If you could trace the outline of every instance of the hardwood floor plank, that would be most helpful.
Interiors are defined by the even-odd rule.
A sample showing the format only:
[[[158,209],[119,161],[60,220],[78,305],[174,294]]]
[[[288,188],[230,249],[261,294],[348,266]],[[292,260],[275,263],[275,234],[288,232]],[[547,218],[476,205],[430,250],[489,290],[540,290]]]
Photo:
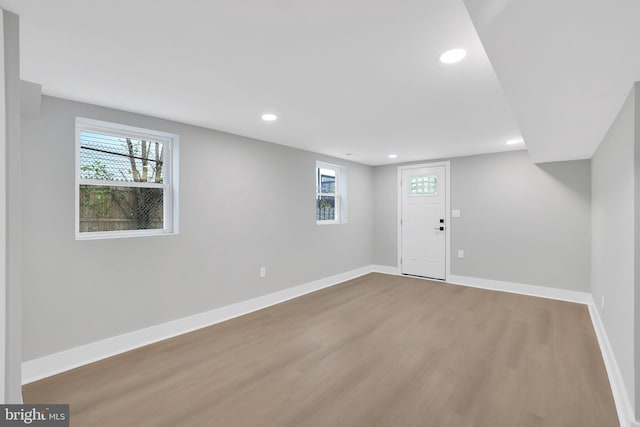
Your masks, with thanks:
[[[497,292],[413,278],[372,274],[274,306],[23,386],[24,402],[71,403],[71,426],[319,426],[544,426],[617,427],[618,421],[606,372],[586,306],[541,298]]]

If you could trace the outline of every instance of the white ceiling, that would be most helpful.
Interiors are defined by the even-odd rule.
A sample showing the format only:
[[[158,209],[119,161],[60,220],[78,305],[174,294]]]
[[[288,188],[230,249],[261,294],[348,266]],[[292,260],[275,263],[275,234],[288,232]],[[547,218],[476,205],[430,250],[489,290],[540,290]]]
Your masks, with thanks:
[[[465,8],[461,0],[228,0],[202,1],[115,0],[101,1],[71,0],[0,0],[0,6],[21,16],[21,78],[41,84],[45,94],[147,114],[301,148],[369,164],[379,164],[518,149],[504,145],[505,140],[521,135]],[[442,65],[437,59],[444,50],[460,46],[469,50],[465,61],[455,65]],[[280,120],[265,124],[259,116],[266,111],[276,113]],[[393,161],[386,157],[392,152],[399,156]]]
[[[519,125],[533,161],[540,162],[585,158],[590,158],[608,130],[631,90],[633,83],[640,80],[640,0],[464,0],[506,96]]]
[[[156,116],[319,152],[372,165],[519,149],[505,145],[503,141],[523,135],[530,153],[536,162],[590,157],[621,106],[634,80],[640,80],[639,30],[639,0],[464,0],[243,0],[177,1],[161,0],[0,0],[0,6],[21,15],[21,78],[41,84],[45,94]],[[467,59],[457,65],[439,64],[440,53],[455,46],[468,49]],[[263,112],[275,112],[280,120],[269,124],[259,120]],[[467,5],[500,80],[500,84],[466,9]],[[394,161],[386,158],[391,152],[399,155]]]

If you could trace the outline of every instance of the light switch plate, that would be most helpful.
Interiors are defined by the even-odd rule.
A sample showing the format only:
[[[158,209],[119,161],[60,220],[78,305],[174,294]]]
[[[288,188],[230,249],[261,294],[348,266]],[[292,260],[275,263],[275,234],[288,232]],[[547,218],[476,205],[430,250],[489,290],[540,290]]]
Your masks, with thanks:
[[[452,217],[457,218],[461,216],[461,213],[459,209],[453,209],[451,213],[452,215]]]
[[[458,250],[458,258],[464,258],[464,250]]]

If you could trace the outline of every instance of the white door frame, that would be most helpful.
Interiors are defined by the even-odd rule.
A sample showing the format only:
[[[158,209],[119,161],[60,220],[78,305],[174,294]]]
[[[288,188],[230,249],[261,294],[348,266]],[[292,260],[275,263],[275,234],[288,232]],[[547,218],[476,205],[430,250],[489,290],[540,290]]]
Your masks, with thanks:
[[[450,161],[439,162],[416,164],[401,166],[398,167],[397,176],[397,221],[398,253],[397,261],[398,269],[398,273],[402,275],[402,267],[401,263],[402,253],[402,232],[401,228],[402,210],[402,188],[401,184],[402,174],[404,170],[419,168],[444,166],[445,170],[445,248],[445,282],[451,274],[450,265],[450,258],[451,248],[450,244],[451,228],[450,189]]]

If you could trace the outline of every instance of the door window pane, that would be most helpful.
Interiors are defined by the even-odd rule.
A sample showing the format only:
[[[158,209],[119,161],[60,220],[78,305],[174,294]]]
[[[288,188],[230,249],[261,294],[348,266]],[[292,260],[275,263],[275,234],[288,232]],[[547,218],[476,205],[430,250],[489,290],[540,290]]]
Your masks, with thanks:
[[[428,175],[426,176],[410,176],[409,185],[409,196],[433,196],[438,195],[438,184],[437,175]]]

